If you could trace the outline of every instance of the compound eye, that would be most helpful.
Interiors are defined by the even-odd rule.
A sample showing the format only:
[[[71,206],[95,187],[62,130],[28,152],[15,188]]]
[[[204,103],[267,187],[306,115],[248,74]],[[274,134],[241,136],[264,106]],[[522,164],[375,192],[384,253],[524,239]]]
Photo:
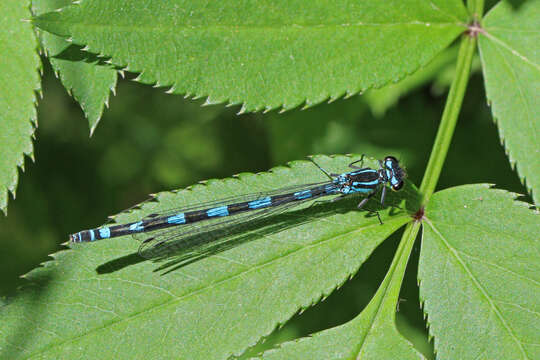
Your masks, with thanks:
[[[392,168],[396,167],[399,163],[397,159],[395,157],[391,156],[388,156],[384,158],[384,163],[387,167]],[[389,163],[391,164],[388,164]]]
[[[398,191],[403,188],[404,183],[403,181],[399,181],[397,184],[393,185],[392,186],[392,190],[397,191]]]

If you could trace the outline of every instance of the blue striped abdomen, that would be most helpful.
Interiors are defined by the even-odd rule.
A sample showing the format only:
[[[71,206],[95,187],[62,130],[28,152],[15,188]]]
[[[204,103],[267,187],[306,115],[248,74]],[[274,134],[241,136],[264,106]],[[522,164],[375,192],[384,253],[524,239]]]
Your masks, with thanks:
[[[243,212],[252,211],[281,205],[293,202],[312,199],[327,195],[335,194],[338,190],[334,183],[330,183],[295,192],[263,197],[255,200],[222,205],[205,209],[181,212],[167,216],[151,215],[137,222],[82,231],[70,236],[71,242],[87,242],[133,234],[143,232],[148,232],[160,229],[194,223],[207,220],[231,216]]]

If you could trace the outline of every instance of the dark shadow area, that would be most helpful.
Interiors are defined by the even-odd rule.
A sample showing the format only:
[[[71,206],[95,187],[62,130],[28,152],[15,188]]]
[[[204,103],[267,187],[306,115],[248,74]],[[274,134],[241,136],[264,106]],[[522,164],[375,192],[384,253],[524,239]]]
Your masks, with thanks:
[[[512,7],[514,11],[518,11],[527,1],[528,0],[502,0],[507,2]],[[484,15],[488,13],[494,6],[501,2],[501,0],[488,0],[485,2],[484,11]]]
[[[138,253],[133,253],[128,255],[117,258],[99,266],[95,269],[98,274],[106,274],[115,272],[120,270],[128,266],[134,265],[147,260],[141,257]]]
[[[513,8],[513,9],[517,11],[518,10],[525,4],[527,0],[506,0]]]
[[[82,62],[97,64],[101,66],[106,66],[111,67],[111,65],[106,62],[109,58],[100,57],[96,54],[92,53],[82,50],[83,46],[72,44],[59,53],[53,56],[55,58],[75,62],[84,61]]]

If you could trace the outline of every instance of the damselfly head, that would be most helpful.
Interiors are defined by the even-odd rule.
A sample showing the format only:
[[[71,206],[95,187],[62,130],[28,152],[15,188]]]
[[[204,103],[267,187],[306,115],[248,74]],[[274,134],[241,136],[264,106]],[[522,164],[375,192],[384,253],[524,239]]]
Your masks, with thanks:
[[[387,156],[384,160],[384,165],[386,168],[388,176],[388,180],[390,183],[392,190],[397,191],[401,189],[404,184],[404,180],[406,177],[406,172],[400,167],[399,162],[395,157],[391,156]]]

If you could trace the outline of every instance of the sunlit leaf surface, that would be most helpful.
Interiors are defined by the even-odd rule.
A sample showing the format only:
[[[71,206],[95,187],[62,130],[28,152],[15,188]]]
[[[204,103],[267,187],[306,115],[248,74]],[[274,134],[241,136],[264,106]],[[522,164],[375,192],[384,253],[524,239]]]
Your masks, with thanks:
[[[22,21],[30,18],[29,1],[13,0],[2,0],[0,4],[0,86],[2,93],[0,100],[0,210],[7,212],[8,192],[14,194],[17,185],[19,168],[24,168],[24,156],[33,157],[32,139],[34,132],[36,117],[36,91],[40,90],[39,75],[40,61],[36,51],[37,45],[32,26],[27,22]]]
[[[420,1],[416,0],[366,1],[348,0],[332,1],[328,0],[306,1],[273,0],[255,1],[250,0],[200,1],[174,0],[164,1],[123,0],[119,1],[93,0],[69,7],[63,11],[46,14],[35,19],[36,25],[55,34],[68,37],[78,44],[87,46],[91,52],[110,56],[113,63],[133,72],[141,73],[138,79],[145,83],[169,87],[171,92],[197,97],[206,97],[209,104],[220,103],[242,104],[242,111],[268,110],[278,108],[290,109],[303,104],[310,106],[325,100],[354,94],[401,79],[429,62],[464,30],[468,19],[461,0]]]

